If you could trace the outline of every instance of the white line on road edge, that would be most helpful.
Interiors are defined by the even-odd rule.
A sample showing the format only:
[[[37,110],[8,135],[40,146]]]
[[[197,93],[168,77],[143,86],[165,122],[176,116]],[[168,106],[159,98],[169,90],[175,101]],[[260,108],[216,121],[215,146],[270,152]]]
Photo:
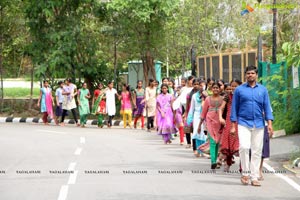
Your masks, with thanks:
[[[78,173],[77,169],[75,172],[74,170],[74,174],[71,174],[68,181],[68,185],[73,184],[75,184]]]
[[[76,162],[73,162],[69,164],[68,171],[74,171],[75,170]]]
[[[59,195],[58,200],[66,200],[68,192],[68,187],[70,186],[66,185],[63,185],[60,190],[60,191]]]
[[[63,134],[67,134],[64,132],[54,131],[39,129],[38,129],[35,131],[42,132],[55,133]]]
[[[76,155],[80,155],[82,150],[82,148],[77,148],[74,154]]]
[[[85,137],[80,137],[80,142],[81,144],[85,144],[85,140],[86,142]]]
[[[295,189],[299,191],[300,193],[300,185],[299,185],[291,179],[286,176],[285,176],[281,174],[276,173],[276,172],[271,166],[266,163],[263,163],[263,165],[268,171],[272,172],[277,176],[285,181]]]

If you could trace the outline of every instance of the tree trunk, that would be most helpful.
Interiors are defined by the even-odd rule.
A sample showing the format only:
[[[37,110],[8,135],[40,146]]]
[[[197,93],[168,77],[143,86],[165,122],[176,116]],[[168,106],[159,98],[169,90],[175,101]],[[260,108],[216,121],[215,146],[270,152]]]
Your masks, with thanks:
[[[33,79],[34,75],[33,77],[34,73],[34,66],[32,63],[31,76],[31,85],[30,94],[29,109],[30,111],[32,109],[33,97],[33,82],[34,80]]]
[[[146,51],[145,55],[142,56],[143,70],[143,72],[145,80],[146,85],[148,85],[149,81],[149,76],[155,80],[156,80],[156,73],[154,67],[154,60],[152,56],[150,51],[148,51],[150,50]]]
[[[2,63],[3,55],[2,57],[3,49],[3,30],[0,29],[1,33],[0,31],[0,73],[1,89],[0,87],[1,95],[1,111],[3,108],[3,101],[4,97],[3,84],[3,67]],[[3,14],[3,8],[0,8],[0,16],[1,20],[0,24],[2,24]]]
[[[145,85],[148,85],[149,83],[148,73],[147,68],[146,59],[144,55],[142,57],[143,73],[145,81]]]
[[[154,60],[152,56],[150,51],[147,51],[146,58],[147,62],[148,72],[148,74],[150,70],[152,76],[155,81],[156,79],[156,74],[154,66]]]
[[[114,45],[114,81],[116,84],[117,74],[117,43],[115,38]]]

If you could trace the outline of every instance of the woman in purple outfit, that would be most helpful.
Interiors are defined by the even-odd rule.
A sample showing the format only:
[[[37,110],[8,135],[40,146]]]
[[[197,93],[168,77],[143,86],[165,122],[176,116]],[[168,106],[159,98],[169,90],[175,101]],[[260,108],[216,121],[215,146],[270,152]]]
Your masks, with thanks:
[[[157,107],[157,118],[158,134],[162,136],[166,145],[171,143],[171,134],[173,134],[177,132],[174,124],[174,115],[172,107],[173,100],[173,96],[170,94],[168,94],[168,85],[166,84],[162,84],[161,89],[161,93],[157,98],[156,109]]]

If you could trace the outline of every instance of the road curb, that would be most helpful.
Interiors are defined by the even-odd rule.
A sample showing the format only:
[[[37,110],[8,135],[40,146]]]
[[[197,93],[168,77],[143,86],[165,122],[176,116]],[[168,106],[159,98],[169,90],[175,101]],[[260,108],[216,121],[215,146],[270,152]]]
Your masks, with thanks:
[[[287,164],[283,164],[283,168],[284,168],[295,175],[295,176],[300,178],[300,170],[298,169],[296,169],[291,166]]]
[[[0,117],[0,123],[43,123],[42,118],[35,117],[35,118],[16,117],[15,117]],[[113,126],[123,126],[123,121],[119,120],[113,120]],[[88,120],[87,123],[89,125],[97,125],[98,123],[98,121],[96,120]],[[65,124],[75,124],[75,121],[72,119],[66,119],[65,122]],[[54,120],[49,118],[48,123],[55,124]],[[105,125],[107,125],[107,120],[104,120],[103,123]]]

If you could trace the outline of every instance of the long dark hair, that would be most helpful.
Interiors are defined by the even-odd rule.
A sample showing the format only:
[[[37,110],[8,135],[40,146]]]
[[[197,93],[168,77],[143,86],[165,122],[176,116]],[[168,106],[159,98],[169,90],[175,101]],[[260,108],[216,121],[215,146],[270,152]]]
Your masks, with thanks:
[[[216,84],[220,89],[221,85],[221,84],[217,82],[214,82],[211,87],[213,88]]]
[[[155,82],[153,81],[155,80],[151,78],[150,77],[148,86],[151,86],[151,83]]]
[[[72,83],[72,79],[70,78],[66,78],[65,82],[66,80],[67,82]]]
[[[163,93],[162,90],[163,87],[167,87],[168,89],[168,85],[166,84],[162,84],[161,87],[161,95]],[[168,90],[168,92],[169,92],[169,91]]]
[[[196,77],[192,75],[188,77],[188,81],[189,81],[195,78]]]
[[[172,78],[170,78],[169,81],[172,82],[173,86],[172,87],[173,90],[175,90],[175,80]]]
[[[126,89],[129,93],[130,91],[130,85],[129,85],[125,83],[123,85]]]
[[[137,83],[136,89],[138,89],[138,85],[140,81],[143,85],[143,81],[142,80],[138,80]]]
[[[206,83],[207,81],[207,85],[210,83],[208,82],[214,81],[212,82],[216,82],[214,78],[213,77],[209,77],[209,79],[208,77]]]
[[[163,79],[162,77],[162,83],[164,80],[168,80],[169,82],[169,78],[168,77],[164,77]]]
[[[239,85],[243,84],[242,83],[239,79],[234,78],[230,83],[230,85],[234,82],[235,82]]]

